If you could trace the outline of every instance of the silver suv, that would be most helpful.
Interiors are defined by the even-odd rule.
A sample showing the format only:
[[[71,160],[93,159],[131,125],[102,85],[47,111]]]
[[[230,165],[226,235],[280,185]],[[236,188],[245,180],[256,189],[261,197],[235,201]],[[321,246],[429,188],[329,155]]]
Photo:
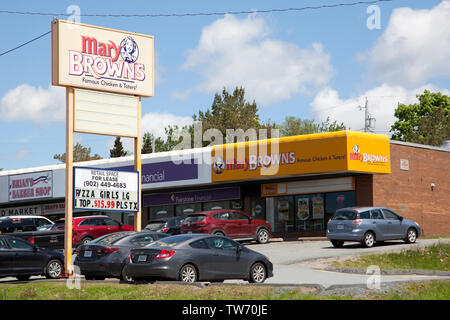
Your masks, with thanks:
[[[345,241],[359,242],[365,247],[372,247],[375,242],[380,242],[386,240],[403,240],[407,243],[414,243],[421,233],[419,225],[414,221],[406,219],[389,209],[381,207],[352,207],[337,210],[328,224],[327,229],[327,237],[335,247],[342,247]]]

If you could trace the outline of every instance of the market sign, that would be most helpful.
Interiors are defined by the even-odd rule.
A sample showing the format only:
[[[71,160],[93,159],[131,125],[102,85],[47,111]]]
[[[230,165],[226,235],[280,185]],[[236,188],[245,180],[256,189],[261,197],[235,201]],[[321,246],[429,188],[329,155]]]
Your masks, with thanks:
[[[52,24],[52,85],[66,86],[121,93],[149,97],[153,96],[154,90],[154,36],[139,34],[83,24],[76,24],[62,20],[54,20]]]
[[[74,195],[73,208],[87,210],[139,212],[139,175],[137,171],[126,171],[110,169],[105,169],[81,167],[74,167]]]
[[[8,186],[9,190],[8,195],[8,201],[35,200],[33,199],[51,198],[53,195],[53,180],[52,171],[40,171],[42,172],[37,172],[14,175],[9,176]]]
[[[335,132],[296,136],[223,145],[212,146],[212,155],[211,174],[213,182],[228,181],[235,181],[251,179],[262,179],[272,177],[292,176],[310,174],[323,174],[343,172],[390,173],[389,138],[385,135],[347,131]]]
[[[0,208],[0,217],[8,216],[29,215],[41,215],[42,209],[41,205],[32,205],[28,206],[16,207],[4,208]]]

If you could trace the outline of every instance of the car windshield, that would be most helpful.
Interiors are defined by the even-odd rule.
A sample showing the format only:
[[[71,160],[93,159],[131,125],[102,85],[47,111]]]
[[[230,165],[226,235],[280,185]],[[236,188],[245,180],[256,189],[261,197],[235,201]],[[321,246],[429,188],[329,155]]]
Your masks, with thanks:
[[[166,222],[167,221],[150,221],[148,225],[144,228],[148,230],[154,231],[158,230],[165,226]]]
[[[90,242],[89,244],[95,244],[107,246],[113,244],[118,241],[132,234],[134,234],[135,233],[131,231],[129,232],[122,232],[110,234],[104,236],[96,239]]]
[[[341,211],[336,211],[336,212],[333,217],[332,220],[354,220],[356,217],[356,213],[355,211],[347,210],[339,210]]]
[[[146,245],[146,247],[153,247],[153,246],[157,247],[161,246],[168,247],[172,247],[178,244],[187,240],[191,239],[193,237],[190,235],[176,235],[178,236],[173,236],[165,238],[159,240]]]

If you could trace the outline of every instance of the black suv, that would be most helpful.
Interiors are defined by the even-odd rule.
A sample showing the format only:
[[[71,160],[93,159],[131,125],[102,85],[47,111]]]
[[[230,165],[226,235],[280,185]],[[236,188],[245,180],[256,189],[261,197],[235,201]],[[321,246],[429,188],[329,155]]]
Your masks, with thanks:
[[[149,221],[145,229],[151,231],[160,232],[172,235],[176,235],[181,233],[180,232],[181,222],[186,218],[184,217],[172,217],[168,218],[162,218]]]
[[[33,216],[32,217],[26,216],[10,216],[6,217],[0,217],[0,233],[10,233],[18,231],[36,231],[38,227],[43,225],[52,224],[52,222],[45,217]]]

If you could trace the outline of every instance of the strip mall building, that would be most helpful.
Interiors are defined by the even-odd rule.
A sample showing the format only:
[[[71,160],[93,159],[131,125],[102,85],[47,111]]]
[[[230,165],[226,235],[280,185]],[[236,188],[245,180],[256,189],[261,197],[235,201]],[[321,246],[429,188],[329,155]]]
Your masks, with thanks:
[[[190,213],[214,209],[240,209],[256,218],[265,219],[272,226],[275,237],[291,238],[324,235],[327,222],[336,209],[351,206],[387,206],[403,216],[418,222],[425,236],[450,235],[450,177],[449,170],[450,150],[422,145],[392,141],[385,135],[347,131],[330,133],[314,134],[178,151],[142,155],[142,194],[141,198],[143,227],[149,220],[162,217],[183,216]],[[54,220],[64,217],[65,175],[65,164],[0,172],[0,216],[23,214],[44,215]],[[76,164],[84,167],[115,168],[129,170],[133,168],[133,156],[84,162]],[[133,224],[134,213],[115,212],[107,214],[127,224]],[[74,216],[100,213],[75,211]]]

